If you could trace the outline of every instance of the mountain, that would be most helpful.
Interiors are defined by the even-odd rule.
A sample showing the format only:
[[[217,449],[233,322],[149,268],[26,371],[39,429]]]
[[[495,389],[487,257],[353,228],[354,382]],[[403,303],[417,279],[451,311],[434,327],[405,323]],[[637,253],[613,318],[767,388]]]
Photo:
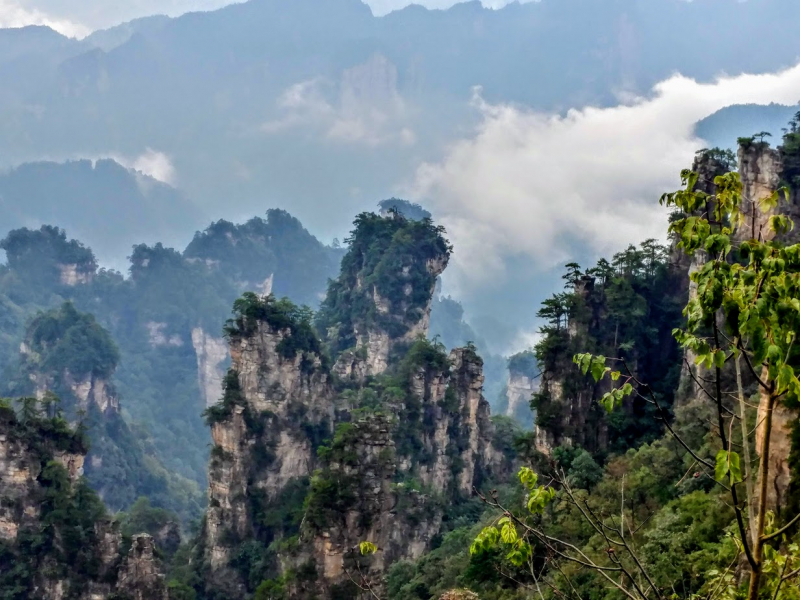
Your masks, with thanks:
[[[119,25],[102,30],[95,31],[83,40],[85,43],[102,50],[108,52],[120,46],[138,34],[142,34],[146,35],[155,31],[166,25],[171,19],[164,15],[154,15],[136,19]]]
[[[784,130],[795,115],[800,110],[800,106],[788,106],[776,104],[762,105],[733,105],[720,110],[700,121],[696,126],[695,132],[697,136],[707,141],[709,147],[729,148],[735,150],[737,146],[737,138],[765,131],[770,133],[773,139],[779,140]]]
[[[42,224],[56,222],[90,244],[106,265],[121,266],[133,246],[138,243],[154,243],[161,240],[184,238],[204,221],[202,214],[181,192],[142,173],[124,167],[112,159],[95,160],[78,160],[61,163],[49,162],[26,163],[0,174],[0,231],[4,232],[21,227],[37,227]]]
[[[139,156],[149,147],[172,157],[182,189],[210,215],[234,201],[238,218],[261,211],[264,204],[288,209],[314,231],[331,238],[347,229],[350,217],[409,178],[421,161],[437,159],[448,142],[472,127],[480,116],[471,103],[473,86],[481,86],[486,100],[523,103],[535,109],[560,111],[572,106],[616,104],[619,91],[642,93],[676,71],[705,81],[721,73],[773,71],[796,62],[797,44],[791,25],[800,15],[800,6],[789,0],[707,0],[702,2],[621,0],[543,0],[491,10],[469,1],[440,12],[413,6],[377,18],[358,0],[253,0],[205,13],[191,13],[175,19],[137,22],[121,27],[136,33],[119,46],[95,37],[96,47],[67,57],[57,50],[43,56],[57,65],[55,76],[42,78],[37,69],[20,69],[3,78],[19,99],[0,102],[1,165],[7,167],[48,157],[99,156]],[[705,40],[703,52],[674,40]],[[709,41],[706,34],[710,26],[718,33]]]
[[[311,314],[288,302],[247,294],[237,301],[227,329],[231,347],[232,365],[225,379],[225,397],[206,411],[214,442],[209,469],[209,509],[196,545],[199,559],[192,565],[207,597],[246,597],[265,589],[292,597],[359,597],[349,571],[356,568],[378,579],[394,561],[418,558],[434,544],[448,512],[467,503],[473,487],[487,487],[489,476],[503,472],[504,458],[492,448],[494,432],[482,390],[482,361],[472,345],[445,353],[443,345],[426,339],[435,282],[448,263],[450,249],[441,229],[426,221],[411,221],[396,213],[386,216],[360,214],[339,277],[331,282],[316,321],[316,334]],[[367,541],[376,549],[373,558],[360,564],[359,543]]]
[[[107,332],[120,353],[112,381],[122,405],[119,421],[127,424],[139,444],[168,469],[203,486],[209,438],[200,413],[222,394],[222,380],[230,359],[222,330],[234,300],[245,291],[255,290],[263,294],[289,295],[298,302],[317,306],[329,278],[337,272],[342,250],[325,246],[307,232],[297,220],[284,211],[270,209],[265,218],[254,218],[241,225],[220,221],[198,233],[183,253],[160,244],[136,244],[129,256],[129,276],[99,268],[94,252],[56,227],[12,230],[0,243],[8,261],[0,269],[0,368],[23,385],[15,394],[31,393],[24,387],[26,367],[19,365],[19,349],[30,321],[38,312],[57,309],[70,300],[79,311],[91,314]],[[109,503],[115,508],[127,508],[135,500],[136,476],[111,489],[121,498]],[[41,374],[42,379],[62,380],[62,369]],[[152,497],[156,505],[186,511]],[[114,171],[128,172],[114,165]]]
[[[50,394],[0,404],[0,558],[15,566],[0,573],[0,591],[45,598],[167,598],[215,600],[245,598],[386,598],[390,600],[523,600],[538,586],[543,599],[588,598],[610,581],[609,594],[648,600],[637,577],[680,598],[697,598],[725,584],[733,597],[772,597],[784,587],[792,593],[800,562],[795,526],[800,512],[797,353],[793,343],[800,319],[795,300],[800,292],[800,233],[787,225],[798,222],[800,135],[795,125],[778,150],[752,137],[739,142],[737,172],[717,151],[698,152],[684,189],[664,196],[675,225],[669,248],[651,240],[622,250],[585,271],[572,262],[563,278],[568,288],[541,304],[542,337],[533,350],[509,359],[509,400],[517,409],[534,386],[535,428],[525,432],[507,416],[492,416],[483,393],[483,362],[472,343],[448,352],[440,341],[427,339],[438,280],[453,252],[443,230],[429,219],[409,220],[398,210],[358,215],[337,276],[330,279],[318,312],[270,294],[246,292],[233,301],[233,314],[223,328],[231,361],[221,380],[222,396],[203,411],[212,441],[208,465],[208,504],[198,529],[179,548],[175,518],[141,499],[115,525],[80,476],[91,428],[73,430]],[[129,281],[97,270],[92,252],[53,228],[15,231],[3,244],[10,261],[2,272],[7,304],[38,288],[38,301],[66,288],[110,322],[109,331],[68,304],[32,320],[16,372],[21,382],[66,384],[65,397],[72,402],[87,381],[92,402],[111,407],[108,383],[116,360],[108,333],[136,332],[154,348],[183,351],[186,323],[203,323],[227,292],[200,295],[206,273],[219,283],[242,277],[259,283],[262,274],[240,264],[239,244],[271,267],[273,226],[293,232],[289,239],[309,240],[287,214],[243,224],[217,223],[198,235],[193,257],[159,246],[135,248]],[[130,353],[175,376],[180,374],[169,353],[148,356],[141,347]],[[743,215],[730,228],[708,224],[709,205]],[[167,377],[159,379],[154,395],[177,410]],[[174,448],[181,432],[173,421],[160,432]],[[458,321],[440,329],[457,338],[468,326]],[[459,313],[451,300],[443,310]],[[758,562],[741,556],[743,546]]]
[[[90,50],[93,46],[64,36],[43,25],[11,29],[0,29],[0,78],[7,82],[14,82],[14,85],[4,85],[0,91],[0,102],[6,108],[25,110],[26,104],[31,98],[54,84],[59,65],[68,59]],[[28,111],[34,107],[28,106]]]
[[[114,375],[119,362],[119,351],[107,331],[95,321],[94,316],[78,312],[68,301],[59,308],[37,314],[28,324],[18,360],[6,371],[12,374],[0,387],[0,394],[11,397],[35,397],[40,399],[47,416],[62,415],[71,422],[79,422],[90,446],[83,468],[87,481],[111,510],[116,511],[129,508],[140,497],[147,497],[157,506],[173,510],[188,521],[202,509],[202,499],[197,486],[185,478],[167,471],[153,455],[152,450],[135,437],[122,415]]]
[[[120,527],[82,477],[86,451],[86,438],[80,430],[73,430],[61,414],[47,414],[51,408],[39,404],[35,398],[26,398],[19,415],[8,400],[0,399],[0,547],[0,560],[5,567],[0,573],[0,592],[7,598],[117,598],[146,598],[167,600],[168,596],[156,545],[150,535],[137,533],[124,540]]]

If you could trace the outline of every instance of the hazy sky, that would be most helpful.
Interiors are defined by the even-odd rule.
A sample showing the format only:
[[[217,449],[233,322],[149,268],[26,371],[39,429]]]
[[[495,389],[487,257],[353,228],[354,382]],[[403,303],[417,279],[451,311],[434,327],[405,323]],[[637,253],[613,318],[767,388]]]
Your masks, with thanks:
[[[96,29],[105,28],[134,18],[156,14],[167,14],[173,17],[192,10],[211,10],[232,3],[230,0],[123,0],[0,0],[0,27],[15,27],[33,24],[42,24],[47,25],[67,35],[82,37]],[[384,14],[412,3],[408,0],[366,0],[375,14]],[[415,4],[422,4],[430,8],[446,8],[457,3],[456,0],[416,0]],[[482,0],[486,7],[498,8],[506,4],[511,0]]]

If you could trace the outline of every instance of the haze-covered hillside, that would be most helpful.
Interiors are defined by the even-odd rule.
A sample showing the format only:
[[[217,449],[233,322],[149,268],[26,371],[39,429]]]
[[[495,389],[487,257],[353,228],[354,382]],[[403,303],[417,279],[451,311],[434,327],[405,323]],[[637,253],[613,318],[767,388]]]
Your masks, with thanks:
[[[200,413],[220,397],[222,376],[229,360],[222,330],[234,299],[247,290],[289,296],[301,304],[318,305],[329,277],[337,272],[342,250],[325,246],[305,230],[300,222],[284,211],[270,209],[265,218],[254,218],[240,225],[220,220],[198,234],[183,253],[160,244],[137,244],[130,255],[128,275],[99,268],[92,250],[53,226],[12,230],[0,243],[8,261],[0,267],[0,371],[6,381],[0,388],[16,396],[32,392],[21,367],[31,362],[19,352],[30,319],[39,311],[57,308],[66,300],[95,317],[119,349],[118,367],[102,374],[117,403],[140,444],[172,471],[201,484],[205,478],[208,437]],[[113,506],[126,507],[137,497],[126,491]],[[58,366],[53,373],[40,376],[60,382],[63,366]],[[60,354],[87,353],[86,348],[68,346]],[[69,338],[82,342],[83,333]]]
[[[761,132],[769,132],[774,139],[780,139],[789,122],[800,109],[800,105],[790,106],[777,104],[761,105],[752,104],[730,106],[720,110],[698,122],[695,130],[697,135],[708,143],[708,148],[715,147],[736,149],[738,137],[755,134]]]
[[[219,400],[230,357],[222,329],[234,300],[245,291],[288,298],[300,305],[319,307],[329,279],[337,272],[344,249],[324,246],[287,212],[271,208],[265,218],[253,218],[242,224],[219,220],[197,234],[182,253],[161,244],[137,244],[130,255],[127,275],[99,268],[93,251],[55,227],[13,229],[0,243],[8,262],[0,267],[0,373],[3,377],[0,393],[15,397],[50,391],[62,397],[64,409],[74,417],[76,407],[91,411],[91,464],[100,465],[86,472],[110,507],[127,509],[139,495],[147,495],[156,506],[174,509],[185,519],[197,515],[201,502],[196,485],[204,483],[208,438],[201,416],[204,409]],[[465,321],[460,303],[437,292],[432,311],[433,337],[450,349],[469,343],[486,346]],[[503,358],[485,351],[486,393],[492,403],[499,403],[506,368]],[[392,199],[393,210],[424,210],[405,201]],[[109,166],[126,176],[131,175],[113,162]],[[31,342],[42,330],[45,342]],[[81,316],[65,301],[90,314]],[[76,165],[91,172],[89,162]]]
[[[0,173],[0,233],[21,227],[37,228],[43,224],[56,223],[78,238],[87,242],[97,254],[105,267],[123,268],[132,247],[140,243],[154,243],[165,240],[187,241],[195,229],[200,228],[204,220],[201,211],[179,191],[142,173],[125,167],[111,159],[69,161],[64,163],[46,162],[29,163]]]
[[[413,6],[377,18],[358,0],[253,0],[214,11],[134,23],[78,42],[43,40],[40,28],[1,33],[11,48],[24,48],[29,59],[56,65],[53,68],[15,68],[3,78],[14,97],[2,101],[0,165],[11,166],[43,157],[140,155],[151,147],[170,156],[177,172],[175,181],[207,210],[222,207],[233,198],[242,214],[237,218],[261,210],[264,202],[293,212],[324,237],[344,232],[351,216],[410,176],[421,160],[437,158],[446,143],[474,124],[479,116],[470,104],[473,86],[481,86],[487,101],[519,102],[533,108],[563,110],[572,106],[616,104],[618,92],[647,92],[651,85],[677,72],[706,80],[720,73],[773,71],[791,65],[798,55],[791,24],[798,20],[798,5],[790,0],[550,0],[483,9],[478,1],[456,5],[442,12]],[[3,53],[3,65],[19,65],[20,49]],[[676,44],[675,39],[704,39],[702,54],[690,45]],[[115,47],[111,40],[133,33],[129,40]]]

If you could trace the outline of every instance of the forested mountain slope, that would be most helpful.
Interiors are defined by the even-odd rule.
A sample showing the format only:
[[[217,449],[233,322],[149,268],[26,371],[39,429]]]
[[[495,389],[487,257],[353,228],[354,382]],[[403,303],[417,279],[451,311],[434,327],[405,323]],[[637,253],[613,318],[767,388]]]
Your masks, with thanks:
[[[27,163],[0,173],[0,233],[22,227],[38,228],[42,224],[56,224],[91,246],[104,265],[122,268],[133,245],[143,243],[153,244],[159,241],[187,239],[203,222],[202,212],[178,190],[153,178],[123,166],[111,159],[69,161],[64,163],[42,162]]]
[[[198,234],[183,254],[160,244],[135,246],[131,256],[129,277],[99,268],[91,250],[67,237],[64,231],[44,225],[40,230],[14,229],[0,244],[7,254],[7,265],[0,267],[0,301],[4,307],[0,329],[0,365],[9,375],[5,383],[17,382],[20,387],[6,390],[17,395],[29,392],[26,377],[18,361],[20,343],[24,340],[26,324],[38,311],[56,308],[69,299],[77,309],[94,315],[119,350],[118,368],[109,367],[113,381],[135,436],[166,468],[201,485],[205,482],[208,436],[200,415],[205,407],[220,399],[222,378],[229,360],[221,329],[234,299],[248,289],[287,295],[302,303],[316,305],[329,277],[337,269],[341,251],[322,245],[295,219],[283,211],[269,211],[266,219],[255,218],[242,225],[219,221]],[[71,336],[64,340],[66,354],[84,352],[73,344],[84,338]],[[111,506],[126,506],[147,489],[139,488]],[[101,357],[106,362],[117,364],[117,358]],[[154,495],[154,503],[164,506]]]

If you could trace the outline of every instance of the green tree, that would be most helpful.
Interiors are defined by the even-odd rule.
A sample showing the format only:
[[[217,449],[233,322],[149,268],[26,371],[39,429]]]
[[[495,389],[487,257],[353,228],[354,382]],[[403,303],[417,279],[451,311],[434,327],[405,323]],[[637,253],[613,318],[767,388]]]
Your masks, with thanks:
[[[597,278],[603,285],[607,284],[615,275],[615,271],[614,268],[608,260],[602,257],[598,262],[596,266],[588,270],[587,274]]]
[[[23,422],[27,424],[36,421],[41,415],[38,405],[38,400],[33,397],[26,397],[19,400],[21,417]]]
[[[599,402],[612,414],[630,397],[648,403],[693,463],[691,468],[727,494],[736,519],[730,537],[729,567],[715,570],[710,564],[703,576],[708,597],[740,598],[732,571],[743,553],[750,575],[744,596],[749,600],[780,597],[782,588],[796,590],[794,579],[800,575],[800,550],[787,536],[800,520],[800,515],[783,515],[780,522],[768,509],[772,417],[778,403],[795,402],[800,393],[796,365],[795,338],[800,326],[800,244],[786,246],[775,239],[794,226],[787,216],[772,213],[785,189],[763,199],[748,218],[765,226],[746,228],[742,207],[742,185],[736,172],[715,177],[716,193],[712,195],[695,189],[699,175],[688,170],[681,173],[685,188],[662,197],[662,203],[683,213],[669,226],[681,249],[691,255],[704,249],[709,260],[690,276],[696,288],[685,309],[686,325],[673,331],[676,339],[693,357],[703,376],[695,379],[707,399],[715,422],[704,443],[716,449],[716,455],[709,459],[671,426],[671,415],[648,384],[642,381],[624,358],[611,359],[587,353],[573,357],[581,371],[609,389]],[[529,491],[524,512],[502,504],[494,495],[482,499],[504,516],[474,539],[472,553],[501,550],[512,567],[529,566],[531,580],[538,590],[544,568],[535,569],[537,552],[553,571],[563,574],[565,564],[592,572],[631,600],[666,599],[663,583],[659,586],[652,564],[645,563],[625,515],[624,492],[618,519],[596,511],[563,469],[554,469],[551,488],[538,487],[533,472],[522,471],[519,478]],[[548,530],[547,521],[539,517],[557,496],[559,500],[550,511],[569,511],[595,531],[606,553],[581,549],[563,536]],[[759,425],[762,440],[758,468],[750,462],[749,449],[755,445],[755,431],[749,428],[742,372],[746,372],[760,387],[762,420]],[[643,254],[632,247],[614,257],[616,272],[628,275],[640,272]],[[735,393],[726,392],[724,368],[735,371]],[[575,592],[569,577],[561,579],[566,595]]]
[[[570,294],[563,293],[553,295],[552,297],[543,301],[542,307],[537,313],[537,317],[545,319],[549,325],[558,331],[567,326],[569,314],[569,306],[571,298]]]
[[[564,266],[568,270],[561,278],[566,281],[565,286],[567,288],[574,288],[584,275],[579,264],[574,262],[571,262]]]

